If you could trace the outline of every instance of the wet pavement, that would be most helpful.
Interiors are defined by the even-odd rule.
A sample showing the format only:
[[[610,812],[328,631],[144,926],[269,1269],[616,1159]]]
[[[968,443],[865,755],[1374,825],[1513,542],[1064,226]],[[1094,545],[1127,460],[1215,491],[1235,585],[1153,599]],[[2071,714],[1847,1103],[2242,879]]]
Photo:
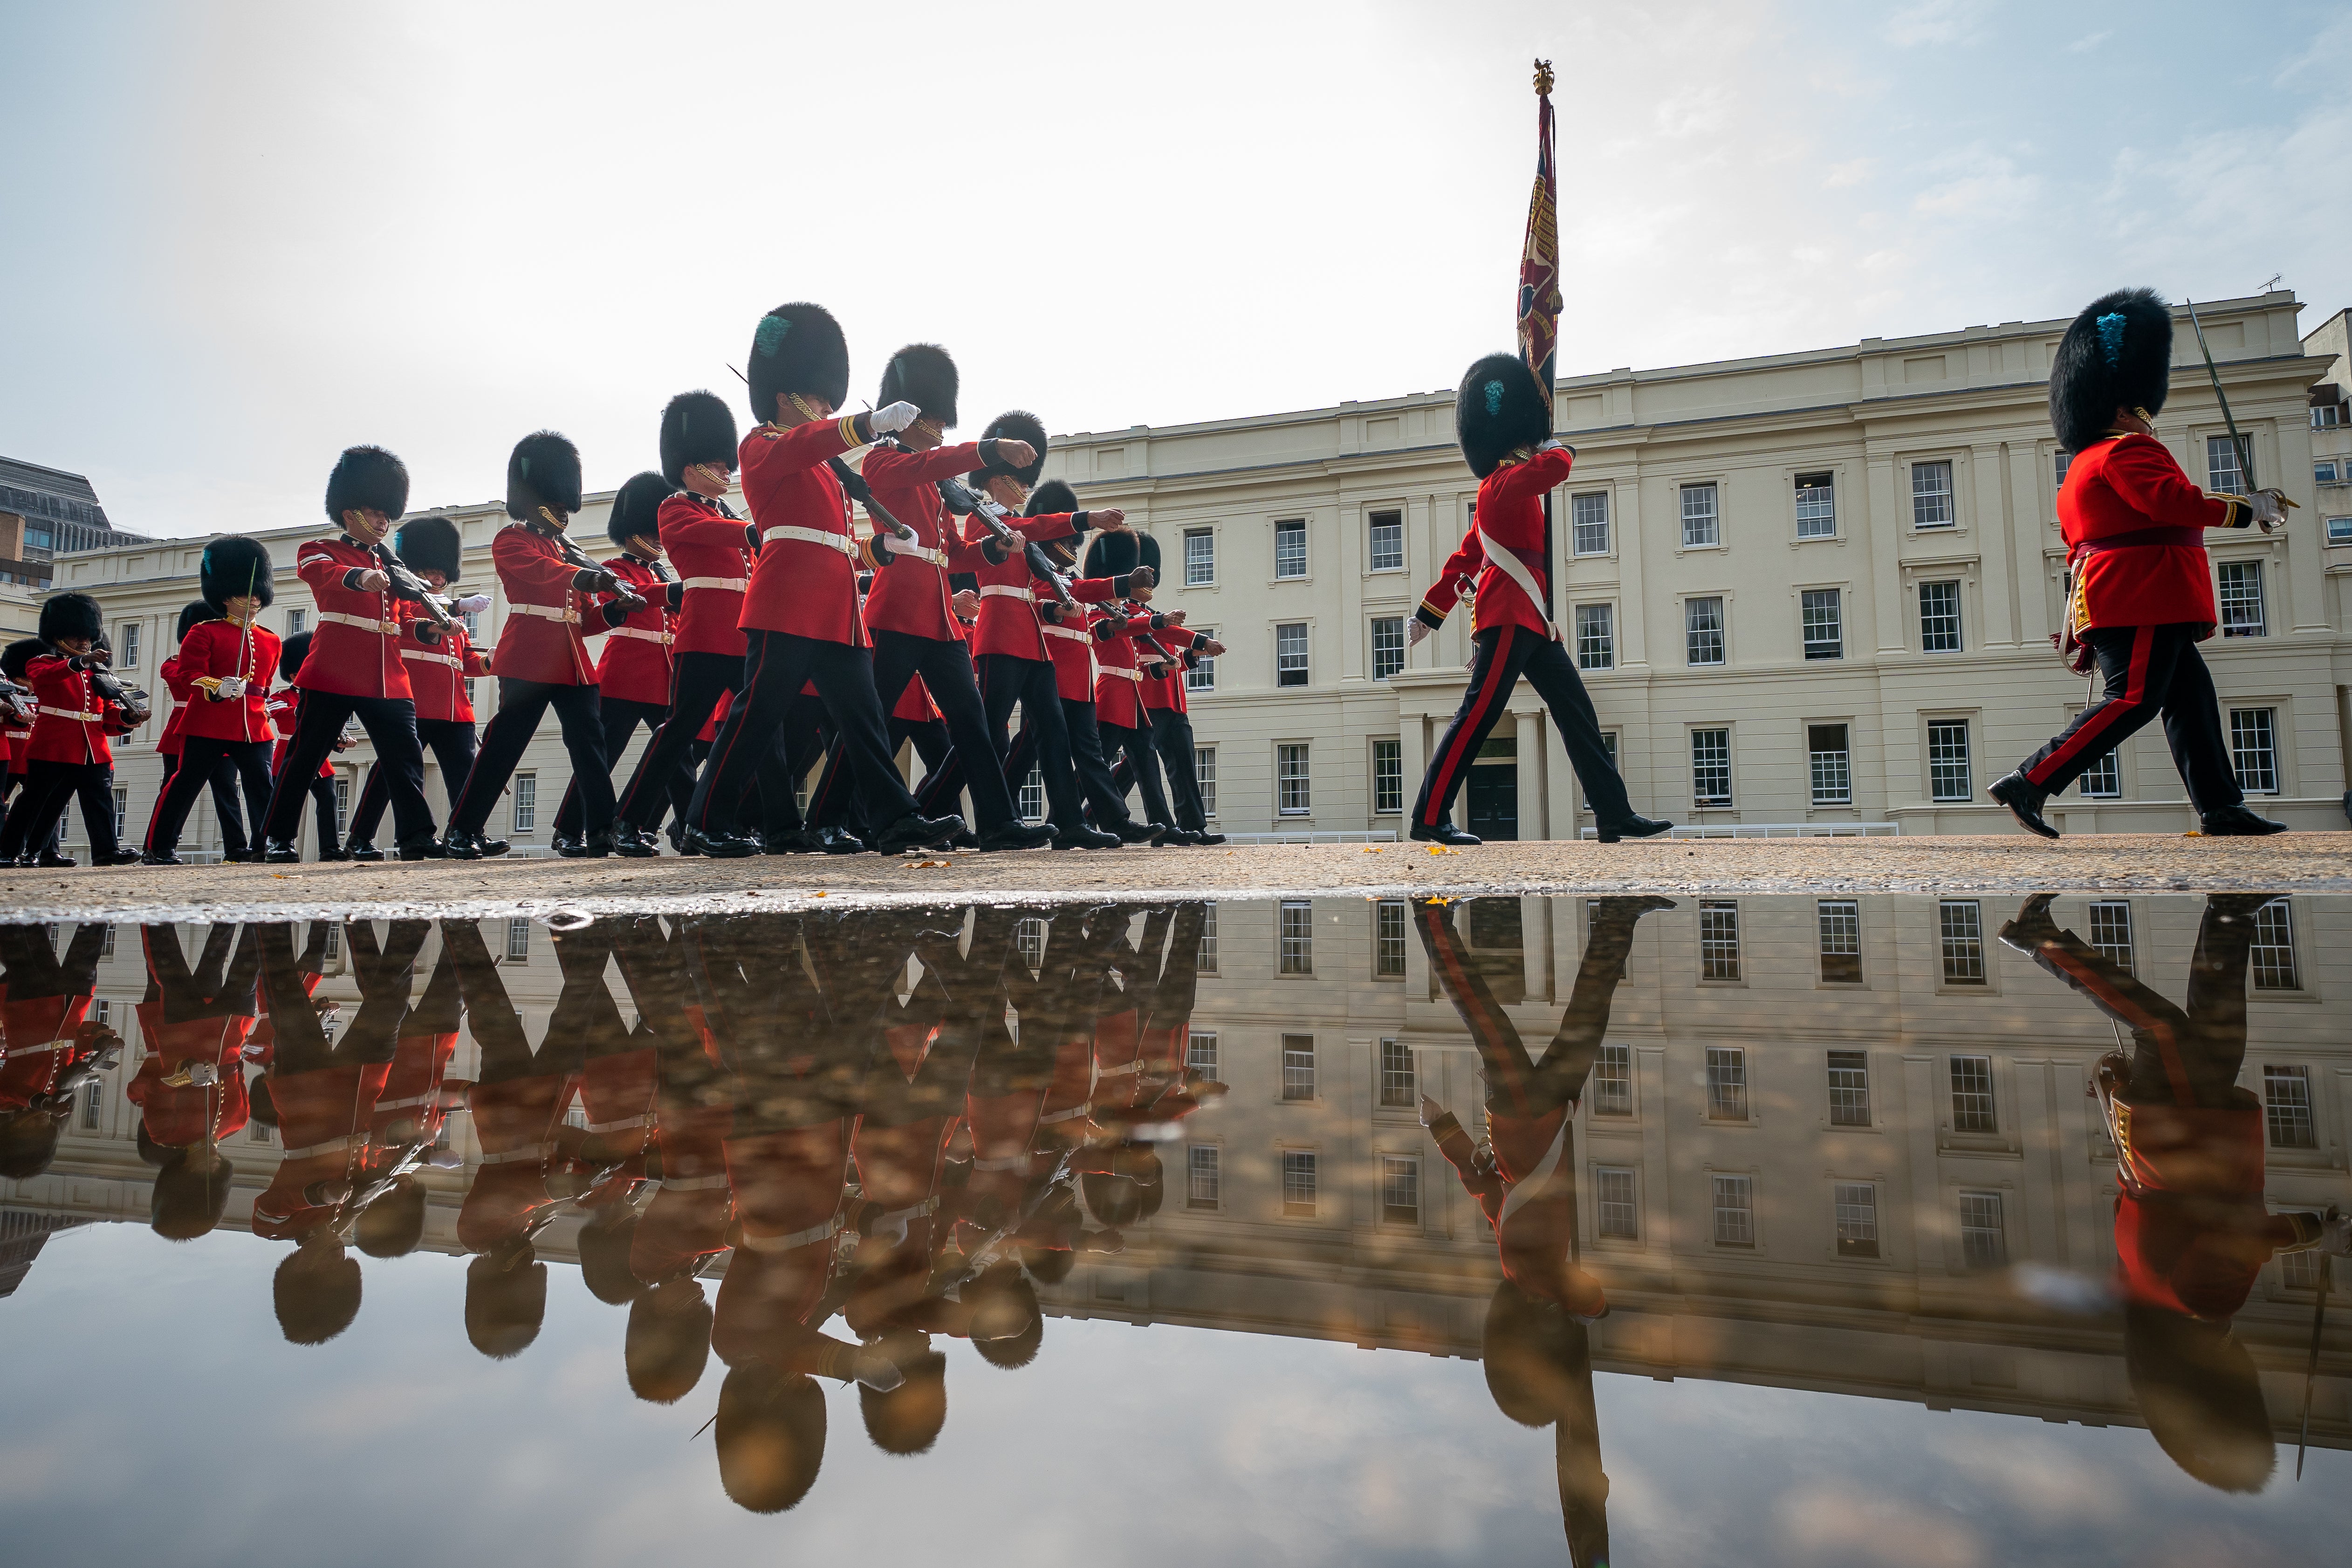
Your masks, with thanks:
[[[2338,1561],[2352,1436],[2352,1309],[2336,1296],[2352,1072],[2352,898],[2291,880],[2252,892],[1769,892],[971,903],[744,913],[0,926],[1,1537],[23,1563],[619,1563],[690,1552],[999,1563],[2137,1563]]]

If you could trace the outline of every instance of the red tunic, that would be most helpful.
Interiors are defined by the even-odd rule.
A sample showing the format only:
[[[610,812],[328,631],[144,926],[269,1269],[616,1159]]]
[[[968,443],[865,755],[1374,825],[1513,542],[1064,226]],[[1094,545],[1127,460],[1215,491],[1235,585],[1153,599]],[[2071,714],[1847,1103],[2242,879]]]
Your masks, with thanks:
[[[158,754],[163,756],[178,756],[182,750],[181,737],[186,716],[186,705],[194,697],[195,690],[189,676],[182,670],[179,658],[175,655],[163,661],[159,671],[173,705],[157,741]]]
[[[1542,497],[1568,478],[1575,455],[1559,446],[1494,470],[1480,484],[1475,507],[1476,522],[1443,569],[1437,583],[1425,595],[1421,607],[1425,619],[1440,623],[1461,597],[1463,582],[1475,573],[1474,630],[1482,631],[1507,624],[1524,627],[1542,636],[1546,623],[1540,607],[1487,557],[1481,536],[1489,536],[1516,558],[1539,589],[1549,588]]]
[[[401,1034],[380,1093],[373,1105],[371,1141],[380,1152],[394,1154],[403,1148],[436,1141],[448,1112],[457,1103],[458,1088],[444,1082],[459,1037],[456,1034]]]
[[[2202,528],[2245,528],[2252,524],[2252,509],[2240,498],[2206,493],[2192,484],[2164,444],[2137,433],[2111,436],[2073,457],[2055,505],[2075,579],[2076,625],[2083,628],[2191,623],[2211,630],[2218,619]]]
[[[300,688],[341,695],[406,699],[414,695],[400,654],[401,609],[390,591],[364,591],[348,585],[357,573],[381,570],[381,563],[370,549],[345,535],[331,540],[311,540],[299,547],[296,558],[296,572],[310,589],[319,611],[310,653],[293,683]]]
[[[490,667],[495,674],[551,685],[583,685],[595,684],[597,670],[585,647],[583,620],[593,615],[592,627],[600,631],[609,622],[592,599],[571,587],[582,569],[566,559],[555,540],[521,523],[509,523],[493,538],[492,560],[508,600],[508,616]]]
[[[26,665],[25,684],[33,689],[38,703],[38,714],[26,746],[25,759],[75,764],[112,765],[110,734],[120,732],[119,711],[97,694],[89,673],[71,670],[65,655],[50,654],[33,658]]]
[[[992,567],[982,559],[975,570],[982,602],[973,637],[973,655],[998,653],[1041,661],[1048,659],[1042,621],[1034,609],[1038,592],[1051,593],[1034,580],[1024,554],[1017,554]],[[1047,514],[1020,521],[1014,528],[1023,538],[1040,542],[1068,537],[1076,532],[1076,514]],[[983,524],[970,522],[967,538],[976,543],[985,536]]]
[[[2126,1291],[2132,1301],[2212,1321],[2225,1320],[2242,1307],[2264,1263],[2291,1227],[2273,1218],[2264,1207],[2264,1114],[2249,1094],[2243,1106],[2212,1107],[2116,1104],[2115,1124],[2124,1179],[2116,1200],[2115,1239]]]
[[[404,623],[399,654],[408,670],[419,722],[474,722],[476,715],[465,684],[467,678],[489,674],[492,664],[472,643],[462,621],[454,620],[436,642],[426,643],[418,632],[432,623],[421,617]]]
[[[360,1184],[369,1148],[367,1128],[387,1072],[381,1063],[270,1075],[269,1088],[279,1119],[279,1133],[285,1152],[268,1188],[254,1200],[252,1234],[270,1239],[297,1239],[336,1216],[341,1201],[312,1205],[305,1196],[306,1188],[323,1181],[345,1180],[355,1187]]]
[[[966,632],[952,612],[948,574],[980,571],[987,565],[980,546],[960,537],[949,523],[935,481],[965,473],[981,466],[977,443],[917,453],[885,444],[870,453],[859,471],[882,507],[919,535],[912,545],[892,538],[890,567],[877,574],[865,608],[868,627],[940,640],[963,639]]]
[[[1071,584],[1072,594],[1082,607],[1075,616],[1064,611],[1064,620],[1049,622],[1041,613],[1038,623],[1055,669],[1058,695],[1065,700],[1094,703],[1097,682],[1095,639],[1089,628],[1091,612],[1083,606],[1105,602],[1115,597],[1110,579],[1077,580]]]
[[[667,608],[670,581],[649,563],[626,552],[607,563],[607,568],[647,601],[646,606],[611,627],[598,664],[596,680],[604,697],[666,707],[670,698],[673,659],[673,616]],[[612,595],[602,595],[597,601],[600,607],[613,603]]]
[[[913,723],[923,723],[940,720],[940,716],[919,675],[910,677],[891,713],[891,717]]]
[[[1599,1291],[1568,1262],[1575,1210],[1574,1172],[1565,1163],[1567,1108],[1563,1106],[1539,1117],[1517,1117],[1489,1112],[1488,1122],[1494,1165],[1481,1166],[1470,1137],[1449,1113],[1431,1127],[1442,1151],[1496,1232],[1503,1272],[1525,1292],[1573,1308],[1584,1307]]]
[[[852,538],[848,501],[826,461],[856,444],[852,418],[783,427],[763,423],[743,440],[740,451],[742,493],[762,539],[739,622],[746,630],[757,629],[860,646],[870,645],[857,601],[856,573],[878,566],[868,547]]]
[[[266,706],[279,659],[280,641],[277,633],[257,625],[251,628],[249,639],[243,629],[225,619],[198,624],[183,639],[177,657],[181,677],[192,684],[193,695],[174,721],[181,724],[182,735],[242,742],[267,741],[274,737]],[[247,684],[242,697],[221,702],[192,683],[202,677],[224,678],[240,675]]]
[[[1136,636],[1150,630],[1150,617],[1148,613],[1124,614],[1116,610],[1093,612],[1089,617],[1097,670],[1096,695],[1098,722],[1131,729],[1143,727],[1148,722],[1142,704],[1143,678],[1138,665]]]
[[[751,563],[743,521],[726,511],[720,502],[679,490],[665,497],[656,512],[659,538],[686,589],[674,630],[673,653],[698,652],[739,656],[746,653],[746,641],[740,625]]]
[[[1170,665],[1168,674],[1156,677],[1146,674],[1140,683],[1144,707],[1148,710],[1167,709],[1181,713],[1189,711],[1184,675],[1193,662],[1190,652],[1206,640],[1204,635],[1180,629],[1135,637],[1139,662],[1161,661]]]
[[[149,1052],[126,1091],[126,1098],[141,1107],[142,1124],[152,1142],[167,1149],[226,1139],[246,1126],[249,1117],[248,1092],[238,1053],[254,1020],[251,1017],[216,1016],[166,1024],[161,999],[138,1005],[142,1040]],[[218,1076],[215,1084],[170,1085],[164,1080],[198,1062],[214,1066]]]

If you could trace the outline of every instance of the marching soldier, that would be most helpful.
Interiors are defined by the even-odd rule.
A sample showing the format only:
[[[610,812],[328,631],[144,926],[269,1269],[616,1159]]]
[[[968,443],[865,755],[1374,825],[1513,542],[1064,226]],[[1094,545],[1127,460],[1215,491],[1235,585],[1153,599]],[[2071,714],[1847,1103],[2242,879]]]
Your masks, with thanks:
[[[209,928],[199,962],[191,969],[173,925],[150,925],[141,928],[149,977],[148,996],[137,1009],[145,1056],[125,1093],[140,1109],[142,1154],[160,1162],[151,1197],[151,1221],[155,1231],[173,1240],[192,1239],[215,1228],[223,1213],[235,1169],[220,1146],[247,1124],[250,1105],[242,1067],[244,1044],[257,1016],[257,983],[260,963],[259,928],[219,923]]]
[[[2073,577],[2066,612],[2067,633],[2089,649],[2105,686],[2101,696],[2024,763],[1987,788],[2030,831],[2054,840],[2060,833],[2042,815],[2042,806],[2160,713],[2178,769],[2206,835],[2251,837],[2286,831],[2246,808],[2221,721],[2215,687],[2196,644],[2212,636],[2219,620],[2203,537],[2205,528],[2269,528],[2284,521],[2286,502],[2276,489],[2239,496],[2208,494],[2192,484],[2151,427],[2168,395],[2173,326],[2169,308],[2145,288],[2113,292],[2087,307],[2068,328],[2054,353],[2049,391],[2052,420],[2061,443],[2073,454],[2056,505]]]
[[[275,737],[266,705],[280,658],[280,639],[255,619],[274,600],[273,569],[266,549],[257,540],[233,536],[215,539],[201,552],[200,589],[217,616],[187,629],[177,653],[178,674],[191,689],[190,700],[175,717],[181,727],[182,763],[159,798],[144,847],[145,864],[176,866],[178,836],[198,797],[210,786],[220,763],[226,760],[241,779],[248,809],[257,821],[268,809],[272,785],[269,763]]]
[[[317,816],[321,862],[345,858],[337,842],[337,808],[333,756],[346,750],[352,743],[348,736],[339,732],[313,776],[304,784]],[[273,694],[266,707],[277,731],[270,765],[273,780],[282,782],[288,756],[298,726],[301,702],[300,689],[290,684]],[[291,684],[308,658],[314,633],[306,631],[283,639],[278,674]],[[300,808],[295,809],[290,830],[298,841],[300,831]]]
[[[0,924],[0,1179],[27,1180],[46,1171],[55,1155],[59,1133],[71,1113],[75,1095],[97,1072],[115,1065],[121,1040],[111,1027],[88,1019],[110,926],[86,921],[78,925],[60,959],[44,925]]]
[[[141,856],[119,846],[107,784],[112,774],[110,736],[126,732],[147,716],[136,711],[130,695],[106,671],[102,612],[97,601],[84,593],[54,594],[40,606],[38,630],[42,649],[25,661],[25,680],[38,697],[39,708],[27,746],[25,786],[0,829],[0,861],[70,867],[77,862],[55,852],[51,841],[68,802],[79,796],[95,864],[128,864]]]
[[[159,669],[173,706],[156,744],[162,772],[156,801],[151,810],[151,837],[154,812],[159,811],[183,756],[182,734],[190,706],[200,695],[176,653],[164,660]],[[234,863],[247,860],[249,853],[245,815],[236,800],[239,779],[234,764],[224,755],[216,760],[209,785],[222,837],[224,860]],[[219,618],[220,611],[202,599],[182,607],[175,633],[175,648],[184,643],[194,626]]]

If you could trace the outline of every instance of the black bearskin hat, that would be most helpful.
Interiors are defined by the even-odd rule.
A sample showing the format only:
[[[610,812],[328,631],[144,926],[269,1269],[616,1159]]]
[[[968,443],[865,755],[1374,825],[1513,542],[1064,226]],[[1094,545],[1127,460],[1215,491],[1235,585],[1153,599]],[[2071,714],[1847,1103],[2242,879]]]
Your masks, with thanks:
[[[1550,415],[1541,382],[1524,361],[1513,354],[1498,353],[1481,358],[1469,368],[1457,392],[1456,416],[1457,443],[1472,472],[1481,479],[1487,476],[1514,450],[1532,446],[1550,438]]]
[[[2173,328],[2169,308],[2149,288],[2133,288],[2109,293],[2084,308],[2067,329],[2053,355],[2049,398],[2052,423],[2062,444],[2072,453],[2086,449],[2113,428],[2116,408],[2141,408],[2152,416],[2161,412],[2168,395]]]
[[[778,418],[777,396],[790,392],[819,397],[838,409],[847,396],[849,368],[845,340],[838,324],[822,306],[797,301],[774,308],[759,321],[746,371],[754,421],[764,423]]]
[[[215,608],[225,608],[227,599],[252,594],[264,608],[274,602],[273,567],[268,549],[260,541],[242,536],[226,536],[209,542],[201,553],[199,570],[200,592]]]
[[[2205,1321],[2149,1307],[2126,1308],[2124,1340],[2126,1376],[2151,1436],[2182,1470],[2201,1482],[2225,1491],[2250,1493],[2263,1490],[2276,1462],[2273,1433],[2255,1363],[2224,1322]]]
[[[1161,553],[1157,540],[1149,535],[1128,531],[1097,534],[1088,541],[1080,575],[1087,578],[1121,576],[1132,572],[1138,565],[1149,566],[1157,577],[1161,568]]]
[[[313,633],[307,631],[286,637],[282,642],[278,674],[289,684],[293,681],[299,673],[310,648]]]
[[[412,571],[438,571],[451,584],[461,580],[462,538],[457,525],[446,517],[426,514],[403,524],[393,539],[394,552]]]
[[[26,667],[32,658],[41,656],[48,650],[38,637],[16,640],[0,650],[0,674],[20,683],[24,680]]]
[[[1035,453],[1031,464],[1018,468],[1000,463],[971,472],[965,482],[977,490],[991,475],[1008,475],[1025,486],[1036,485],[1049,444],[1043,424],[1034,414],[1014,409],[994,417],[984,429],[982,439],[1011,438],[1027,443]]]
[[[877,399],[878,406],[903,400],[913,403],[942,428],[953,427],[958,422],[957,399],[960,382],[958,369],[945,350],[934,344],[910,344],[895,352],[883,371]]]
[[[739,434],[731,410],[719,396],[706,390],[679,393],[665,407],[658,434],[661,474],[674,488],[681,486],[686,466],[716,462],[730,473],[738,465]]]
[[[622,486],[614,497],[607,519],[607,537],[613,543],[625,547],[631,538],[640,535],[658,538],[657,510],[664,499],[680,487],[663,475],[647,471],[635,475]]]
[[[1558,1304],[1532,1296],[1507,1280],[1498,1285],[1490,1300],[1482,1334],[1481,1358],[1491,1398],[1506,1416],[1522,1426],[1538,1428],[1552,1424],[1569,1406],[1580,1373],[1589,1374],[1589,1341],[1584,1327]]]
[[[74,592],[54,594],[41,603],[37,632],[43,642],[55,645],[60,639],[99,640],[104,630],[103,612],[96,600],[88,594]]]
[[[541,506],[572,516],[581,508],[582,477],[579,453],[573,444],[560,433],[541,430],[523,438],[511,452],[507,476],[506,509],[510,519],[527,520]]]
[[[219,618],[221,612],[212,604],[202,599],[186,604],[179,614],[174,641],[183,641],[196,625]]]
[[[1040,484],[1032,493],[1023,515],[1030,517],[1075,512],[1080,509],[1074,491],[1067,482],[1058,479]]]
[[[378,446],[360,445],[345,449],[331,475],[325,498],[325,509],[330,521],[341,528],[346,510],[376,510],[394,519],[405,510],[409,486],[408,473],[399,457]]]

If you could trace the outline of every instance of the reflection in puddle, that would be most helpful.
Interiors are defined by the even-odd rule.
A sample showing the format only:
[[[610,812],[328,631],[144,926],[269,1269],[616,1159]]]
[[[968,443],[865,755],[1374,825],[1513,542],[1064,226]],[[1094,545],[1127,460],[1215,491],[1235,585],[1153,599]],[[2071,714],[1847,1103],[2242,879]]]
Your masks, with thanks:
[[[947,908],[783,916],[606,917],[564,931],[523,922],[0,928],[7,1056],[0,1089],[0,1311],[13,1363],[100,1325],[141,1388],[205,1387],[203,1358],[118,1348],[184,1342],[173,1302],[136,1289],[65,1305],[112,1253],[71,1245],[89,1220],[134,1220],[189,1250],[140,1254],[133,1280],[216,1258],[236,1301],[207,1330],[236,1359],[360,1421],[383,1391],[337,1354],[408,1356],[415,1335],[446,1344],[420,1383],[493,1396],[492,1367],[549,1355],[708,1431],[720,1492],[745,1511],[874,1520],[906,1476],[954,1496],[955,1410],[982,1448],[1091,1429],[1135,1476],[1176,1460],[1157,1444],[1207,1401],[1235,1452],[1304,1426],[1325,1448],[1287,1504],[1349,1517],[1294,1556],[1449,1555],[1396,1511],[1444,1454],[1548,1428],[1557,1491],[1491,1498],[1518,1522],[1442,1534],[1533,1543],[1531,1510],[1580,1563],[1607,1561],[1612,1512],[1624,1556],[1885,1561],[2037,1556],[2076,1531],[2126,1556],[2115,1497],[2152,1533],[2317,1528],[2282,1446],[2340,1483],[2352,1431],[2339,1327],[2314,1338],[2344,1186],[2345,899],[1622,898]],[[1034,1555],[1096,1555],[1080,1523],[1135,1532],[1162,1506],[1127,1495],[1055,1437],[1073,1471],[1022,1483]],[[1757,1502],[1719,1472],[1738,1430],[1779,1421],[1783,1440],[1847,1456]],[[1263,1373],[1234,1332],[1476,1361],[1477,1405],[1442,1360],[1351,1374],[1298,1351]],[[88,1478],[66,1487],[145,1551],[183,1527]],[[28,1454],[59,1419],[24,1375],[0,1438]],[[894,1482],[841,1471],[844,1422],[879,1455],[928,1457]],[[1313,1419],[1401,1395],[1403,1422],[1356,1431]],[[1981,1492],[2007,1523],[1948,1517],[1954,1489]],[[1101,1341],[1088,1320],[1158,1325],[1143,1341]],[[0,1485],[0,1524],[37,1501]],[[593,1424],[541,1439],[599,1448]],[[2076,1472],[2082,1506],[2042,1495]]]

